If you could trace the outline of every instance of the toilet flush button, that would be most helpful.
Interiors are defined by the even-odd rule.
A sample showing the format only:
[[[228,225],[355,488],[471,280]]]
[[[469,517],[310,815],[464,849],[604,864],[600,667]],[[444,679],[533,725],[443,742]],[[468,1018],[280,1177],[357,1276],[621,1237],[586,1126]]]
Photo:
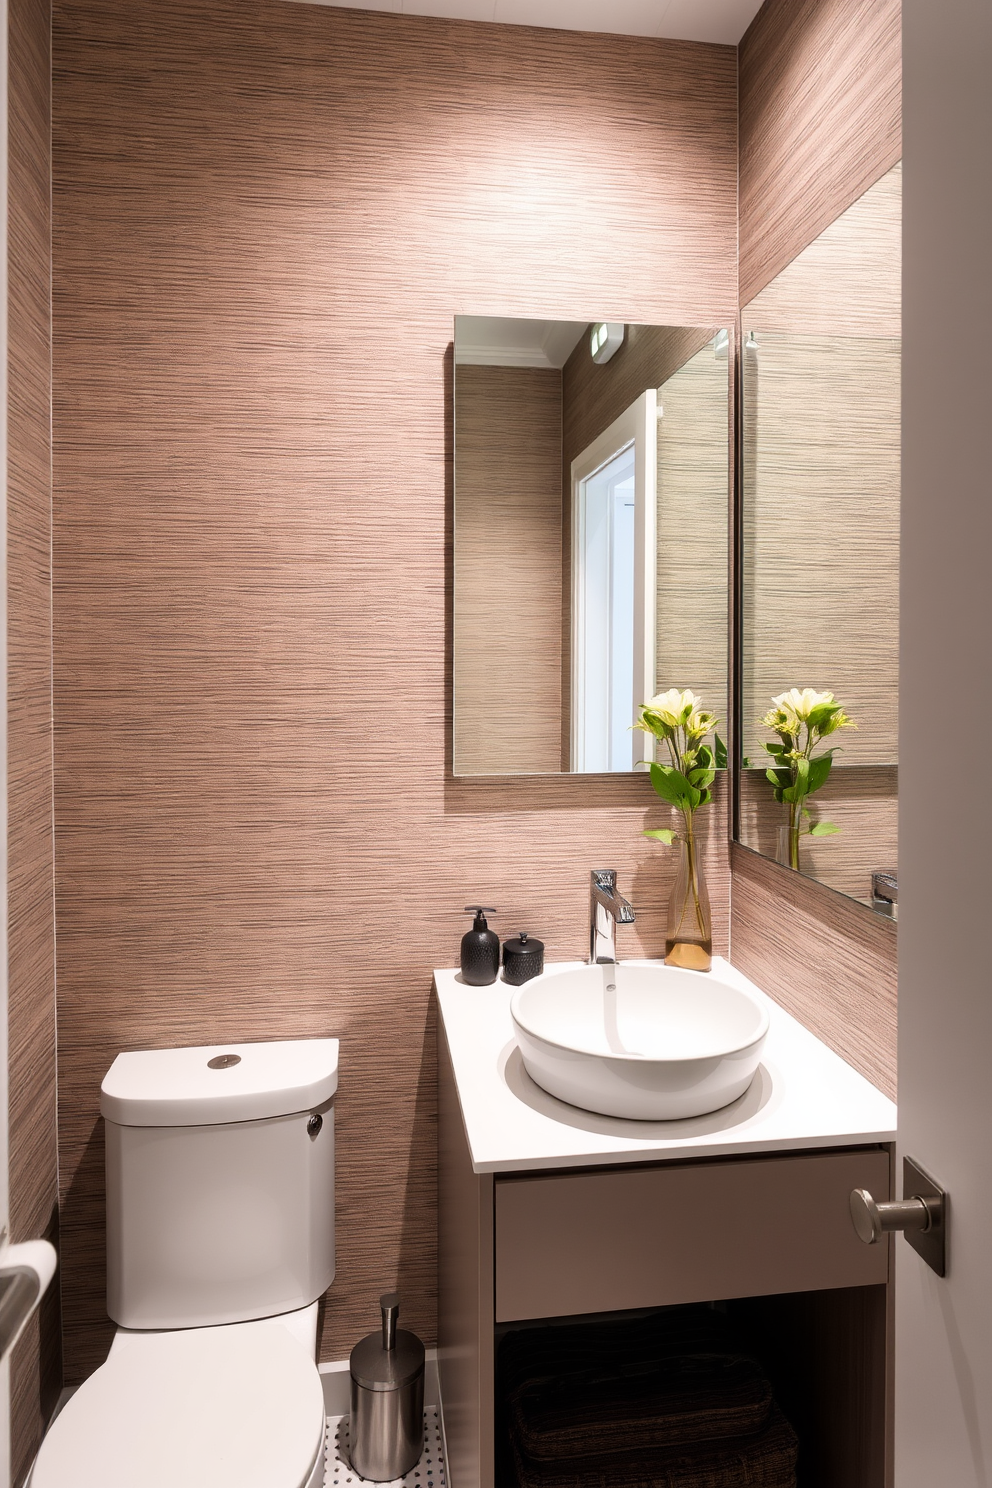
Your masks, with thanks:
[[[207,1067],[211,1069],[224,1069],[232,1067],[241,1062],[241,1056],[233,1053],[215,1056],[207,1061]]]

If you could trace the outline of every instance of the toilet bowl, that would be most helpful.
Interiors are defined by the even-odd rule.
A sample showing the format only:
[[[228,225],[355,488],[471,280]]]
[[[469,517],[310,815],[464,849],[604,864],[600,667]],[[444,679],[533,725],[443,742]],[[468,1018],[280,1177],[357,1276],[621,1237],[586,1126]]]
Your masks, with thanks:
[[[137,1052],[118,1055],[101,1088],[107,1171],[107,1307],[118,1328],[108,1358],[69,1399],[44,1438],[30,1478],[30,1488],[318,1488],[323,1481],[325,1422],[322,1386],[315,1360],[318,1299],[333,1279],[333,1098],[337,1082],[337,1040],[319,1040]]]
[[[277,1320],[247,1324],[147,1334],[118,1335],[109,1357],[70,1398],[47,1434],[30,1479],[30,1488],[232,1488],[317,1488],[323,1482],[325,1419],[321,1380],[311,1353]]]

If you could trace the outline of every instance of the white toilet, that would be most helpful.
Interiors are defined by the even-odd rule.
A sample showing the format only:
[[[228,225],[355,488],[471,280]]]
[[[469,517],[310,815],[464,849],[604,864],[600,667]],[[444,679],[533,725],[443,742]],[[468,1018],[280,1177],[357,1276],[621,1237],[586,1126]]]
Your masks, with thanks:
[[[44,1439],[30,1480],[31,1488],[316,1488],[323,1482],[325,1414],[316,1356],[317,1301],[334,1278],[334,1166],[333,1097],[337,1084],[338,1040],[320,1039],[118,1054],[101,1087],[101,1110],[106,1120],[107,1230],[107,1311],[119,1326],[107,1360],[71,1397]]]

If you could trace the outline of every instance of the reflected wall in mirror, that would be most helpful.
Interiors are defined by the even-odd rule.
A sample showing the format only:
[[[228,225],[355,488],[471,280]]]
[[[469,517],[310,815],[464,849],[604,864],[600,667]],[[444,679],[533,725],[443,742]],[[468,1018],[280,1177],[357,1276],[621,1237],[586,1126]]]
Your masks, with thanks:
[[[900,269],[901,167],[896,166],[829,227],[742,311],[742,617],[740,838],[746,845],[789,864],[788,800],[777,802],[765,771],[788,763],[768,756],[764,744],[782,742],[762,721],[776,696],[794,687],[831,691],[856,724],[825,737],[814,753],[837,749],[825,783],[806,799],[799,846],[799,870],[854,898],[871,903],[873,873],[892,876],[873,907],[893,913],[897,870],[898,565],[900,454]]]
[[[672,686],[692,688],[724,722],[727,716],[730,392],[734,337],[726,329],[458,316],[454,344],[454,605],[453,768],[456,775],[630,772],[646,757],[652,739],[630,728],[642,702]]]

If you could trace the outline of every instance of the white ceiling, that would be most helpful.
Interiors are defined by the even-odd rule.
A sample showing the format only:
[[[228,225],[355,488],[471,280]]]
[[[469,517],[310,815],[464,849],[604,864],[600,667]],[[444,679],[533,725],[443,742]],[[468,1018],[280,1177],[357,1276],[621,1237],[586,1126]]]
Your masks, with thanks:
[[[346,8],[364,9],[404,14],[685,40],[737,45],[763,0],[304,0],[308,3],[334,4]]]
[[[469,364],[526,367],[561,368],[585,330],[586,323],[458,315],[456,319],[454,351],[456,364]]]

